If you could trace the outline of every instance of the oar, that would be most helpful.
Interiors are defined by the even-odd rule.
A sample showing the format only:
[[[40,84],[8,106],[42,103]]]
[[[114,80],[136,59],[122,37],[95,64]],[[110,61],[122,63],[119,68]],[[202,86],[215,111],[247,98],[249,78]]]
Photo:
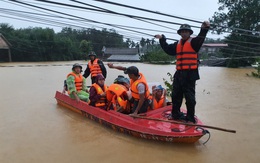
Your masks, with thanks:
[[[190,126],[195,126],[200,127],[213,129],[222,131],[227,132],[236,133],[236,130],[233,130],[221,128],[212,126],[205,125],[195,124],[180,122],[168,120],[166,120],[158,118],[145,117],[137,115],[130,115],[131,117],[143,119],[158,121],[167,122],[172,123],[185,125]]]

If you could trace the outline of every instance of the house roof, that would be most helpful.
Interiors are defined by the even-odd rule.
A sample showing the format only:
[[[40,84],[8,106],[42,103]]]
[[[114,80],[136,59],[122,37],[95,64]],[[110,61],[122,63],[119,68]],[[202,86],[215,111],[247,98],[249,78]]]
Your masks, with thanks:
[[[227,47],[228,45],[229,44],[215,43],[206,43],[201,46],[206,47]]]
[[[114,54],[115,55],[111,55],[108,59],[107,57],[107,61],[129,61],[136,62],[140,61],[140,56],[138,54],[132,55],[120,55],[122,54],[118,55]]]
[[[11,45],[4,36],[0,33],[0,49],[9,49]]]
[[[134,55],[138,54],[138,49],[136,48],[106,48],[105,53],[105,54],[118,55]]]

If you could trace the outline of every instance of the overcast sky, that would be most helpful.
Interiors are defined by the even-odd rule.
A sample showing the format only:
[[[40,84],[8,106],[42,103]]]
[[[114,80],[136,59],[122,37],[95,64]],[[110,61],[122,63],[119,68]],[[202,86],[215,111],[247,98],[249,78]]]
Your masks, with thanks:
[[[61,31],[61,26],[67,26],[63,24],[57,24],[57,22],[73,25],[72,28],[82,28],[80,27],[102,29],[100,28],[114,29],[126,37],[137,40],[142,37],[147,38],[152,38],[151,35],[160,34],[164,33],[167,37],[177,39],[181,38],[176,33],[176,31],[179,27],[179,25],[165,23],[161,22],[145,20],[159,25],[156,25],[127,17],[91,11],[84,9],[73,8],[69,7],[56,5],[48,3],[45,3],[33,0],[21,0],[23,2],[57,11],[76,16],[75,18],[67,15],[50,12],[23,5],[6,0],[0,0],[0,15],[1,19],[0,23],[7,23],[11,25],[15,28],[40,27],[46,28],[44,27],[52,28],[57,32]],[[137,7],[181,17],[184,18],[202,22],[202,21],[207,20],[213,16],[214,12],[218,11],[218,0],[181,0],[183,1],[175,0],[110,0],[110,1],[131,6]],[[201,23],[173,18],[127,8],[95,1],[91,0],[77,0],[80,1],[111,10],[115,12],[151,18],[178,23],[187,23],[194,26],[200,27]],[[131,28],[131,30],[139,31],[140,33],[116,28],[109,25],[99,24],[84,20],[78,21],[68,19],[80,19],[79,18],[89,19],[104,23],[134,27],[136,28]],[[34,15],[34,18],[30,18],[22,13],[17,14],[17,11],[11,13],[10,10],[26,11],[24,12],[36,13],[54,16],[61,16],[69,18],[67,19],[62,18],[46,17]],[[57,2],[70,4],[85,7],[94,8],[68,0],[57,1],[59,0],[48,0]],[[215,35],[209,33],[207,38],[223,38],[223,36]],[[198,35],[199,29],[193,27],[194,33]],[[31,21],[37,21],[37,23],[29,22]],[[40,18],[35,20],[35,16]],[[44,17],[44,21],[40,19]],[[27,19],[25,20],[17,20],[19,19]],[[138,28],[145,28],[144,30]]]

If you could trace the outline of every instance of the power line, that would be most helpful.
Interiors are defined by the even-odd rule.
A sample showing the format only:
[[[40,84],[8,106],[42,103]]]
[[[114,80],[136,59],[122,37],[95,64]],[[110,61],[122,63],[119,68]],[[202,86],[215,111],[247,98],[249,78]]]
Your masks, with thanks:
[[[254,54],[258,54],[259,56],[260,53],[258,52],[259,53],[255,52],[252,52],[243,50],[235,49],[227,48],[223,47],[222,49],[223,49],[231,51],[236,51],[248,53]]]
[[[195,20],[181,17],[172,15],[159,12],[145,9],[136,7],[123,4],[118,3],[105,0],[95,0],[93,1],[103,2],[101,3],[106,3],[119,6],[129,8],[138,10],[147,12],[161,15],[170,17],[179,19],[184,20],[185,20],[197,23],[202,23],[202,22]],[[260,35],[260,32],[256,31],[254,31],[238,28],[232,28],[230,29],[237,30],[247,32],[255,33],[259,33]],[[216,25],[217,26],[224,28],[228,28],[228,27]]]
[[[114,25],[114,28],[116,26],[117,27],[121,25]],[[108,25],[112,25],[110,24],[105,24]],[[125,29],[123,30],[127,30],[129,29]],[[137,31],[133,31],[131,32],[135,32]],[[149,36],[153,36],[151,35],[149,34]],[[172,39],[175,40],[177,39]],[[74,20],[75,20],[75,19],[74,18]]]
[[[122,27],[118,27],[118,26],[107,23],[103,23],[98,21],[88,19],[77,16],[76,16],[69,14],[57,11],[56,11],[49,9],[33,5],[25,3],[20,1],[14,0],[9,0],[12,1],[26,5],[37,8],[44,10],[50,11],[56,13],[62,14],[65,15],[72,17],[74,17],[79,18],[83,20],[88,21],[95,23],[102,24],[115,27],[116,28],[117,28],[130,31],[145,35],[152,37],[154,36],[152,35],[147,33],[141,32],[134,30],[126,29]]]
[[[238,47],[250,50],[257,52],[260,52],[260,47],[259,49],[255,48],[253,48],[245,46],[237,45],[239,44],[228,43],[228,45],[231,45],[235,47]]]
[[[101,9],[110,13],[119,14],[121,13],[116,12],[103,8],[93,5],[86,3],[81,2],[76,0],[69,0],[80,4],[81,4],[93,7],[100,9]],[[134,18],[134,19],[145,22],[151,24],[162,27],[173,30],[177,30],[166,26],[160,25],[156,23],[154,23],[144,20],[136,18]],[[127,16],[131,18],[133,17],[129,16]]]
[[[14,10],[10,9],[0,8],[0,12],[7,13],[11,14],[14,13],[18,12],[19,14],[16,16],[20,16],[21,14],[25,15],[26,14],[33,15],[37,15],[47,17],[60,18],[64,19],[68,19],[68,18],[60,16],[53,15],[49,15],[45,14],[35,13],[23,11]],[[158,32],[173,34],[177,34],[172,32],[166,31],[157,30],[146,28],[136,27],[123,25],[118,25],[116,26],[122,27],[135,29],[144,30]],[[80,19],[71,19],[69,20],[77,21]],[[115,25],[114,23],[113,25]]]
[[[44,23],[44,21],[38,21],[40,20],[37,18],[30,18],[29,20],[27,16],[26,19],[22,18],[18,18],[14,17],[1,15],[3,17],[11,18],[14,19],[24,21],[36,23],[41,24],[54,26],[59,27],[64,27],[64,25],[71,27],[74,27],[82,29],[88,29],[88,28],[80,26],[78,26],[74,24],[68,24],[57,22],[53,22],[53,20],[51,24],[50,22],[50,19],[46,19],[45,22],[49,22],[48,23]],[[122,33],[125,37],[130,38],[137,40],[137,39],[141,39],[141,37],[140,36],[136,37],[132,35],[127,34],[127,32],[119,32]],[[94,26],[93,24],[93,27],[96,27],[104,29],[104,27]],[[31,20],[33,19],[37,20],[35,21]],[[117,36],[118,35],[114,35],[113,37]],[[22,16],[20,15],[19,15],[20,17]],[[111,34],[113,34],[112,32]]]
[[[101,3],[106,3],[119,6],[129,8],[138,10],[147,12],[160,15],[166,16],[179,19],[190,21],[198,23],[202,23],[203,22],[191,19],[181,17],[167,14],[156,11],[154,11],[146,9],[136,7],[127,5],[114,2],[103,0],[95,0],[93,1],[103,2]]]
[[[97,10],[95,11],[109,13],[113,14],[120,15],[128,17],[135,19],[141,20],[143,19],[155,21],[160,22],[172,24],[179,25],[181,25],[181,23],[177,23],[170,21],[172,22],[156,19],[150,18],[137,16],[133,15],[125,14],[112,11],[104,9],[105,10],[92,9],[84,7],[72,5],[71,4],[67,4],[56,2],[45,0],[35,0],[38,1],[49,3],[60,5],[63,5],[73,7],[84,9]],[[247,36],[253,37],[257,37],[259,36],[250,35],[241,33],[233,32],[227,32],[230,33],[237,34]],[[200,27],[191,25],[191,27],[200,28],[202,27]],[[113,2],[110,2],[114,4],[123,5],[118,3]],[[181,19],[185,20],[187,18],[183,18],[179,17],[179,19]],[[100,1],[103,2],[109,2],[107,1]],[[137,7],[129,6],[135,8],[137,8],[138,9]],[[128,5],[124,5],[122,6],[126,6]],[[140,7],[139,9],[142,10]],[[97,1],[101,2],[98,0],[97,0]],[[171,39],[174,40],[176,39]],[[74,0],[70,0],[72,1]],[[79,2],[78,0],[77,2]],[[153,12],[152,10],[151,12]]]
[[[240,43],[249,44],[256,45],[260,45],[260,43],[256,43],[243,41],[237,41],[233,40],[225,39],[225,41],[230,42]]]
[[[90,8],[79,6],[77,6],[69,4],[62,3],[56,2],[45,0],[36,0],[34,1],[39,1],[49,3],[65,6],[67,6],[77,8],[89,10],[93,10],[95,11],[109,13],[119,15],[125,16],[133,18],[136,18],[148,20],[159,22],[167,23],[169,24],[182,25],[181,23],[177,23],[169,21],[167,21],[151,18],[139,16],[132,15],[120,13],[111,12],[107,10],[106,11],[97,9]],[[196,26],[192,26],[192,27],[199,28],[201,27]],[[11,1],[15,1],[19,2],[16,0],[9,0]]]

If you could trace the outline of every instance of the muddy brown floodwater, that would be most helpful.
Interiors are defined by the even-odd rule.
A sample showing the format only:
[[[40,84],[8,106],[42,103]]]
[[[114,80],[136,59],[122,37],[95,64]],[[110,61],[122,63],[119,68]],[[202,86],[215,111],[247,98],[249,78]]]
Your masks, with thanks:
[[[145,140],[136,138],[116,132],[67,109],[57,105],[54,96],[56,90],[62,90],[63,81],[66,76],[71,70],[72,65],[75,61],[71,62],[48,62],[26,63],[0,63],[0,88],[1,92],[0,105],[0,162],[3,163],[54,162],[72,163],[70,162],[84,163],[89,162],[128,163],[152,163],[182,162],[189,163],[227,163],[231,162],[240,163],[260,163],[260,128],[260,79],[246,76],[246,73],[250,73],[255,70],[248,68],[241,68],[237,69],[213,67],[200,67],[200,73],[201,79],[197,82],[196,91],[197,98],[196,115],[202,120],[204,124],[219,127],[237,130],[236,134],[213,130],[209,130],[211,133],[211,138],[207,144],[203,146],[203,142],[207,140],[207,136],[202,137],[196,144],[171,144]],[[136,65],[146,77],[148,82],[159,82],[163,84],[162,78],[168,78],[166,72],[174,72],[175,65],[156,65],[137,63],[115,63],[115,64],[127,66]],[[111,84],[118,74],[124,75],[120,71],[107,68],[108,72],[108,77],[105,84]],[[79,63],[86,67],[84,61],[77,61]],[[86,80],[90,85],[90,79]]]

